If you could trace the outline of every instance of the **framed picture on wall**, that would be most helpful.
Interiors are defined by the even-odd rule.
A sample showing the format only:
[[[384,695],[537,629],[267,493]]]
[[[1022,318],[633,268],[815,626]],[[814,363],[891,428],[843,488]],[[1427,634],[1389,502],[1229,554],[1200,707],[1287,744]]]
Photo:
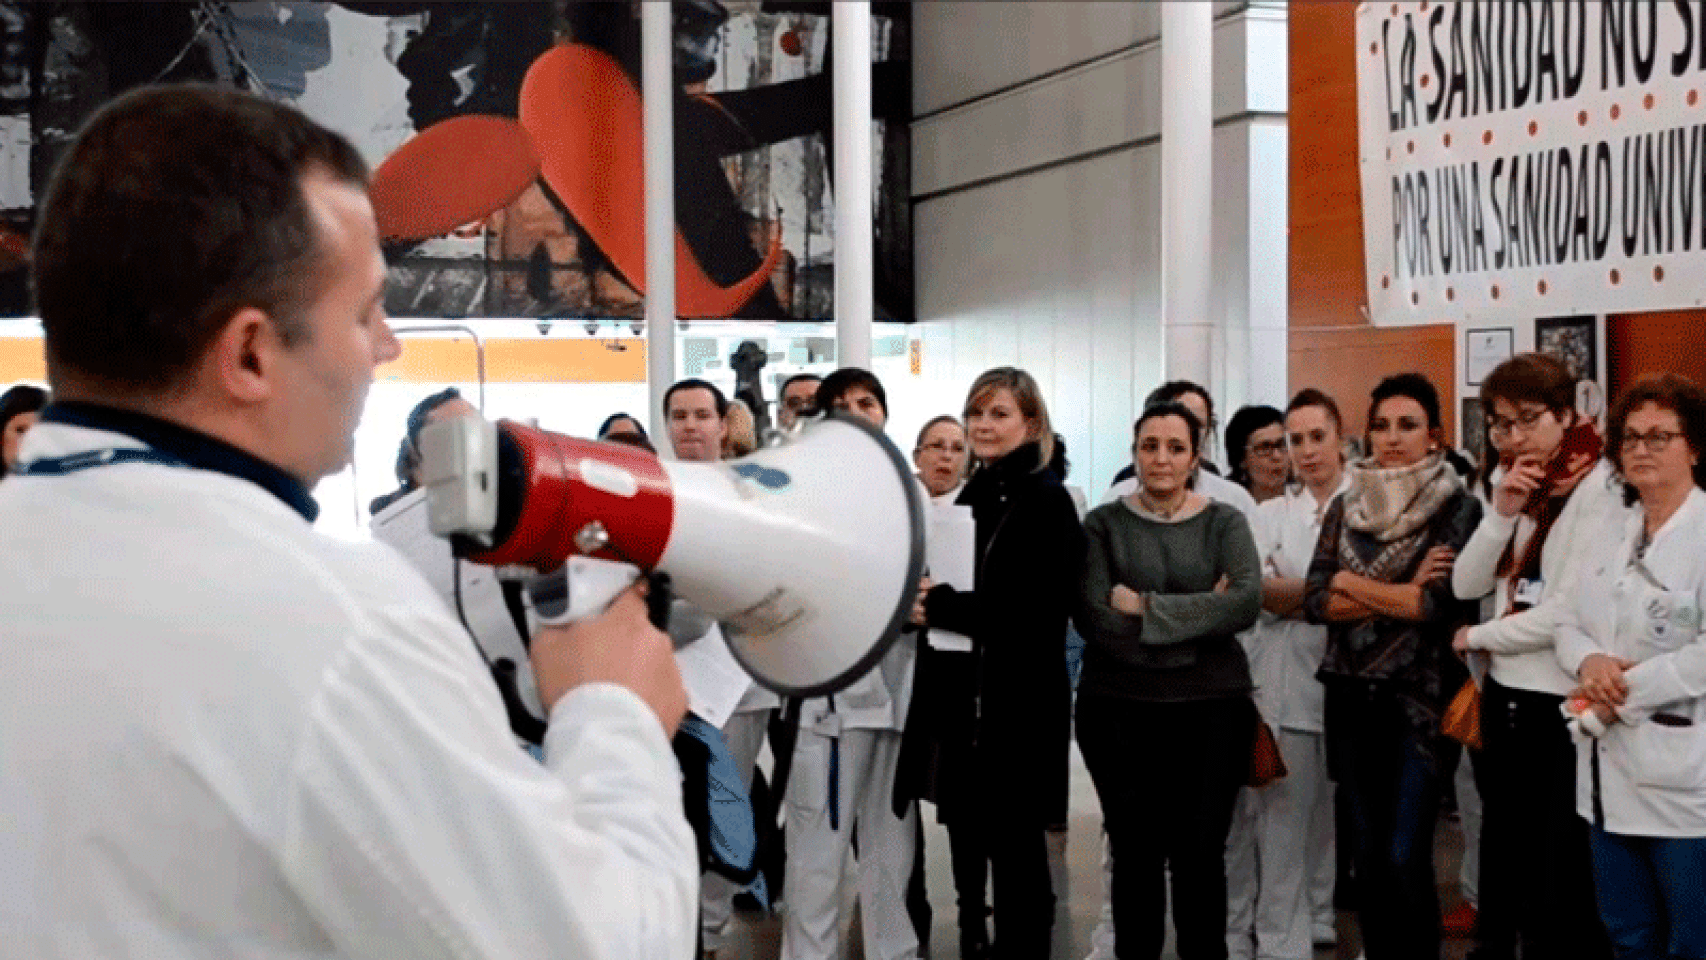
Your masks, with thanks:
[[[1599,375],[1595,317],[1590,314],[1564,317],[1538,318],[1536,322],[1536,351],[1558,358],[1578,380],[1598,381]]]
[[[1514,331],[1510,328],[1489,328],[1485,329],[1470,329],[1465,332],[1465,375],[1468,386],[1478,386],[1489,372],[1513,354],[1514,346]]]
[[[1477,397],[1462,397],[1461,402],[1461,418],[1459,424],[1458,444],[1480,468],[1482,459],[1487,455],[1486,440],[1487,425],[1481,400]]]

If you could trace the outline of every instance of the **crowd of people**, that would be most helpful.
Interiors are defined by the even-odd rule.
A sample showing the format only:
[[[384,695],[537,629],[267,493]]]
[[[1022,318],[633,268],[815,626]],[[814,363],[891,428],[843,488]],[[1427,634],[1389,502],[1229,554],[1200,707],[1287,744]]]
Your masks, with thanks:
[[[1087,516],[1068,493],[1064,454],[1037,381],[1019,368],[994,368],[972,384],[962,412],[929,419],[912,445],[916,477],[931,505],[963,507],[975,526],[975,584],[922,584],[909,631],[871,674],[838,695],[787,706],[755,686],[722,733],[784,841],[782,957],[833,958],[850,863],[862,909],[865,956],[903,959],[927,954],[932,913],[924,899],[917,800],[928,800],[948,833],[963,957],[1047,957],[1056,903],[1045,834],[1066,821],[1068,743],[1075,734],[1099,798],[1106,832],[1104,907],[1091,958],[1160,956],[1169,902],[1180,957],[1303,958],[1335,940],[1336,844],[1347,844],[1359,931],[1367,958],[1438,957],[1441,935],[1432,835],[1462,749],[1442,722],[1467,682],[1478,691],[1480,738],[1467,753],[1485,807],[1474,956],[1694,956],[1706,900],[1694,899],[1706,830],[1692,729],[1706,678],[1699,620],[1706,495],[1696,496],[1706,393],[1675,375],[1640,380],[1611,411],[1609,448],[1593,419],[1576,413],[1576,382],[1549,356],[1522,353],[1492,371],[1482,386],[1491,450],[1472,452],[1480,470],[1447,449],[1437,389],[1417,373],[1387,377],[1369,396],[1364,459],[1353,458],[1339,401],[1316,389],[1299,390],[1283,410],[1255,405],[1236,410],[1225,427],[1226,477],[1204,455],[1215,408],[1205,388],[1180,380],[1155,389],[1133,427],[1132,469]],[[666,455],[699,462],[739,457],[737,405],[707,380],[682,380],[665,395]],[[823,377],[799,373],[780,385],[779,426],[832,409],[887,426],[888,395],[871,372],[848,367]],[[702,914],[704,948],[713,954],[727,933],[734,887],[708,873]],[[597,438],[652,446],[638,417],[615,413]],[[756,767],[765,737],[790,757],[783,784]],[[1263,743],[1283,759],[1285,775],[1262,783],[1252,770]],[[401,468],[431,410],[416,409],[398,461]],[[1069,630],[1084,643],[1081,674],[1068,671]],[[969,648],[932,644],[931,630],[971,638]],[[1652,609],[1678,627],[1655,641]]]
[[[918,433],[911,455],[928,509],[971,524],[969,582],[920,581],[908,627],[869,674],[831,697],[787,701],[751,682],[712,744],[738,771],[760,836],[779,835],[783,958],[835,957],[848,867],[855,864],[865,957],[900,960],[930,953],[919,801],[929,801],[949,838],[962,957],[1047,958],[1059,891],[1050,838],[1067,819],[1070,743],[1076,737],[1103,811],[1105,883],[1093,957],[1159,958],[1169,909],[1180,958],[1304,958],[1333,931],[1334,843],[1348,847],[1357,926],[1368,960],[1438,959],[1441,931],[1433,836],[1462,740],[1484,803],[1476,958],[1706,958],[1706,390],[1672,373],[1638,379],[1611,406],[1603,434],[1557,360],[1521,353],[1495,368],[1481,387],[1490,447],[1465,460],[1448,447],[1437,387],[1415,372],[1386,377],[1371,393],[1356,457],[1341,399],[1303,388],[1285,406],[1238,409],[1224,431],[1225,478],[1205,454],[1218,426],[1209,391],[1183,380],[1156,387],[1132,427],[1132,468],[1086,513],[1038,381],[1017,367],[992,368]],[[315,536],[312,484],[345,464],[371,372],[400,351],[380,307],[384,273],[360,159],[346,141],[285,108],[226,90],[143,90],[106,107],[68,149],[43,210],[33,267],[55,397],[22,385],[0,397],[6,478],[0,485],[0,640],[11,666],[0,677],[0,955],[27,957],[163,955],[675,958],[722,948],[739,888],[726,871],[704,873],[706,842],[683,815],[682,772],[670,747],[689,703],[668,638],[648,624],[639,586],[588,621],[529,629],[531,672],[550,725],[532,754],[518,749],[503,705],[454,612],[386,548]],[[597,437],[710,464],[755,450],[752,413],[707,381],[689,378],[666,391],[657,438],[631,413],[612,414]],[[885,428],[889,398],[870,371],[848,368],[780,384],[779,425],[833,410]],[[475,408],[447,389],[411,412],[382,511],[419,488],[421,430]]]

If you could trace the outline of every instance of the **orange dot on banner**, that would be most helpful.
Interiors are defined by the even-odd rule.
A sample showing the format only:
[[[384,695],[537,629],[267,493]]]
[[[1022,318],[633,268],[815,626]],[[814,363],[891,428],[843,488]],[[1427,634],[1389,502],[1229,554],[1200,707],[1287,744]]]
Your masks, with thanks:
[[[1443,143],[1444,147],[1448,148],[1451,146],[1452,138],[1450,133],[1443,134]]]
[[[1699,99],[1699,94],[1697,90],[1690,90],[1686,97],[1686,102],[1689,106],[1693,106],[1697,104]]]
[[[1370,47],[1370,51],[1371,55],[1378,55],[1378,42],[1371,42]]]
[[[1454,301],[1454,288],[1448,287],[1445,293],[1445,296],[1448,302]]]
[[[1548,283],[1543,279],[1538,281],[1537,288],[1538,294],[1544,296],[1548,291]]]
[[[1654,267],[1653,275],[1656,282],[1663,282],[1665,274],[1662,265]]]
[[[1619,284],[1621,279],[1620,271],[1614,268],[1609,271],[1609,278],[1610,284],[1614,286]]]
[[[1644,101],[1643,101],[1645,109],[1650,110],[1654,108],[1656,101],[1655,96],[1651,93],[1645,94]]]
[[[1577,119],[1579,125],[1586,126],[1588,121],[1588,113],[1584,110],[1578,112]]]
[[[1391,5],[1390,11],[1392,16],[1397,16],[1399,12],[1399,6],[1395,3]]]
[[[1413,305],[1419,305],[1419,292],[1412,290],[1411,299]]]
[[[1415,151],[1415,144],[1413,140],[1407,142],[1407,147],[1408,153],[1413,154]]]
[[[1538,133],[1539,125],[1536,121],[1531,120],[1528,125],[1528,132],[1532,137]]]
[[[1490,293],[1492,299],[1496,300],[1500,298],[1500,287],[1495,283],[1491,288]]]
[[[1429,84],[1430,76],[1425,74],[1420,78],[1419,85],[1425,89]]]
[[[1390,279],[1389,275],[1383,275],[1381,281],[1382,289],[1389,289],[1390,285]]]
[[[1490,145],[1493,140],[1493,134],[1491,130],[1486,130],[1483,135],[1483,145]]]
[[[791,56],[799,56],[804,48],[797,30],[788,30],[781,35],[779,43],[783,51]]]
[[[1619,119],[1621,112],[1619,105],[1613,104],[1610,108],[1609,112],[1611,120],[1615,120]]]

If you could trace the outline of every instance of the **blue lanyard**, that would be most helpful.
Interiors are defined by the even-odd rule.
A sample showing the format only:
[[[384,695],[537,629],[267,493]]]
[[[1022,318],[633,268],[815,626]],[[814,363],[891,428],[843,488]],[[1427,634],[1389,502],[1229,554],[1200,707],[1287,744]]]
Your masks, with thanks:
[[[84,452],[57,458],[45,458],[18,464],[10,471],[13,476],[40,477],[60,477],[114,465],[140,463],[182,468],[188,468],[188,464],[177,458],[150,448],[109,448]]]

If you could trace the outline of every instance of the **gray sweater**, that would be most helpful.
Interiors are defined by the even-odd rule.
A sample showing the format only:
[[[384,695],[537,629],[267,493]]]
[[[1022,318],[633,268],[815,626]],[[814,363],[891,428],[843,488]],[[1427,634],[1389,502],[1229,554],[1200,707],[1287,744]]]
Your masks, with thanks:
[[[1085,520],[1088,550],[1077,624],[1087,643],[1080,695],[1147,701],[1178,701],[1236,696],[1252,690],[1248,661],[1235,635],[1255,623],[1262,604],[1259,556],[1248,523],[1238,509],[1214,501],[1194,517],[1169,523],[1139,515],[1121,500],[1093,510]],[[1144,596],[1146,614],[1134,617],[1114,610],[1107,601],[1115,584],[1122,584]],[[1213,589],[1223,575],[1230,581],[1225,593]]]

